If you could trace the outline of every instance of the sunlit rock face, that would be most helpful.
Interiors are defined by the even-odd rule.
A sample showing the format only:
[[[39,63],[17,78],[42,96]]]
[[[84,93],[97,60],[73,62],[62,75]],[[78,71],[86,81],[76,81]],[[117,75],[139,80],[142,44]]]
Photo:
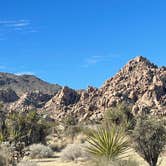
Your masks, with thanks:
[[[115,76],[109,79],[105,82],[101,88],[88,87],[88,89],[84,90],[76,91],[69,88],[65,87],[54,96],[51,100],[47,102],[43,108],[43,110],[48,112],[56,119],[60,119],[70,114],[74,115],[80,122],[87,119],[94,120],[100,120],[102,117],[104,111],[110,108],[115,106],[119,103],[124,102],[131,105],[133,114],[141,114],[144,112],[151,114],[166,114],[166,67],[162,67],[160,68],[150,62],[146,58],[139,56],[132,60],[127,63]]]
[[[92,121],[97,121],[102,119],[104,111],[119,104],[123,102],[130,105],[132,109],[131,111],[134,115],[138,115],[144,113],[152,114],[157,115],[166,115],[166,67],[158,67],[143,57],[140,56],[133,59],[126,64],[115,76],[109,79],[104,83],[102,87],[98,88],[90,86],[84,90],[75,90],[68,87],[63,87],[63,88],[58,85],[53,85],[45,82],[34,76],[27,75],[17,76],[12,74],[4,73],[0,73],[0,102],[3,102],[5,109],[11,111],[25,111],[31,109],[35,109],[40,112],[49,115],[53,118],[59,120],[64,118],[69,115],[73,116],[79,121],[91,120]]]

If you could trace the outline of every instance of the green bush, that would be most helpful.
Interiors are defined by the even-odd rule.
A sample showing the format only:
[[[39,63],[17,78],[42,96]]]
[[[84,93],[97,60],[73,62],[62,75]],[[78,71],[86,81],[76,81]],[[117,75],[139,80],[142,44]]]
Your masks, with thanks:
[[[158,161],[159,156],[164,149],[164,147],[166,144],[166,128],[165,128],[163,120],[156,119],[156,117],[140,117],[132,134],[132,136],[134,143],[134,147],[139,154],[147,161],[150,166],[156,166]]]
[[[118,105],[117,106],[110,109],[105,112],[103,120],[103,125],[107,127],[111,127],[112,125],[121,126],[125,127],[127,131],[133,129],[135,125],[136,122],[134,117],[129,106],[128,106],[123,103],[122,103]]]
[[[50,127],[49,123],[40,115],[34,110],[29,110],[31,111],[23,112],[25,113],[14,112],[7,114],[6,114],[1,123],[2,124],[0,128],[0,140],[1,142],[5,141],[16,142],[23,142],[26,144],[24,145],[29,145],[33,143],[37,143],[40,142],[45,143],[45,138],[47,135],[49,131]]]

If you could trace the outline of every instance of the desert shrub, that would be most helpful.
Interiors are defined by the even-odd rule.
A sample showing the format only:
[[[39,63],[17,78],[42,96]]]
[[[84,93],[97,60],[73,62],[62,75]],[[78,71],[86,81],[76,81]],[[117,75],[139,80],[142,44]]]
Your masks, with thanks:
[[[12,112],[8,114],[5,115],[0,112],[0,142],[8,141],[17,143],[18,142],[24,142],[26,146],[27,145],[40,142],[45,143],[45,138],[48,134],[50,130],[49,130],[51,127],[47,121],[40,115],[34,110],[30,110],[26,112]]]
[[[7,166],[7,160],[5,156],[3,156],[5,155],[0,152],[0,166]]]
[[[44,158],[51,157],[53,154],[53,152],[51,148],[42,144],[34,144],[29,147],[30,153],[30,157],[33,158]]]
[[[4,142],[8,137],[7,128],[5,121],[6,119],[6,115],[5,111],[1,110],[2,109],[0,104],[0,143]]]
[[[70,114],[68,115],[61,120],[63,125],[65,126],[63,127],[74,126],[78,123],[78,122],[74,116],[75,115]]]
[[[85,152],[84,154],[83,146],[80,144],[68,144],[65,149],[63,149],[61,156],[62,159],[65,160],[70,161],[74,161],[78,159],[78,158],[85,157]]]
[[[0,148],[0,166],[8,166],[9,162],[9,151],[5,145],[4,147],[1,143]]]
[[[120,126],[124,126],[126,129],[127,130],[133,129],[135,125],[136,122],[134,117],[129,106],[128,106],[123,103],[122,103],[118,105],[117,106],[110,109],[105,112],[103,120],[103,125],[107,127],[109,127],[113,125]]]
[[[87,147],[87,151],[95,158],[100,158],[104,157],[105,158],[109,161],[117,158],[124,154],[128,149],[129,143],[128,145],[128,140],[124,133],[124,129],[119,127],[118,129],[116,126],[113,126],[110,128],[99,127],[96,131],[94,130],[89,136],[87,140],[89,144]]]
[[[66,142],[64,141],[58,141],[57,139],[57,142],[52,143],[48,145],[53,151],[55,151],[59,152],[66,147]]]
[[[44,143],[45,142],[45,138],[48,133],[50,126],[49,126],[47,121],[40,116],[35,110],[32,110],[25,113],[13,113],[9,115],[8,130],[9,131],[11,140],[16,141],[25,142],[26,146],[27,145],[40,142]]]
[[[136,126],[132,134],[132,136],[134,143],[134,147],[135,149],[140,155],[142,157],[147,161],[150,166],[156,166],[160,154],[164,149],[165,144],[166,146],[166,129],[162,120],[156,119],[156,117],[141,117],[137,122]]]
[[[64,128],[64,133],[63,131],[64,136],[67,136],[71,138],[74,143],[74,138],[77,134],[81,132],[82,128],[82,127],[79,123],[78,125],[78,120],[74,117],[75,116],[71,114],[71,115],[69,114],[68,116],[62,119],[62,124]]]
[[[28,161],[21,161],[20,164],[19,162],[17,166],[37,166],[36,162]]]

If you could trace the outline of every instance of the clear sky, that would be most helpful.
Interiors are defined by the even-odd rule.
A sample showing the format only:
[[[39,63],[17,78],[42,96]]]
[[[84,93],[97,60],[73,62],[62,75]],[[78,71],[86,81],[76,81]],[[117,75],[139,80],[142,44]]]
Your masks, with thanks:
[[[130,59],[141,54],[160,66],[166,65],[166,0],[0,0],[0,71],[15,73],[32,73],[49,82],[69,86],[76,89],[85,88],[89,85],[100,87],[104,81],[112,76]]]

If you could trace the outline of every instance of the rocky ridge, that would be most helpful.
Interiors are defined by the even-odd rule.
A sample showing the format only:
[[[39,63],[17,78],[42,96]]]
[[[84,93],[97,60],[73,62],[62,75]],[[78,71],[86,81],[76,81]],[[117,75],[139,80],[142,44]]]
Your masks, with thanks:
[[[75,90],[68,87],[61,87],[57,85],[51,85],[41,80],[34,76],[25,75],[21,76],[17,76],[10,74],[0,73],[0,99],[4,104],[6,109],[10,111],[23,111],[31,109],[36,109],[40,112],[49,115],[53,118],[59,120],[70,114],[76,118],[80,121],[88,120],[95,121],[102,119],[104,111],[110,108],[115,106],[119,103],[124,102],[128,104],[132,107],[132,112],[136,115],[144,113],[159,115],[166,115],[166,67],[158,67],[141,56],[135,58],[130,61],[113,77],[109,79],[104,83],[102,87],[96,88],[90,86],[85,90]]]
[[[0,90],[12,89],[14,91],[20,96],[21,95],[28,92],[39,91],[43,93],[55,95],[54,94],[62,87],[57,84],[51,84],[44,81],[35,76],[31,75],[17,75],[9,73],[6,73],[0,72]]]
[[[54,118],[59,119],[64,117],[69,114],[71,114],[81,121],[88,119],[93,120],[99,120],[103,117],[103,112],[108,109],[115,106],[119,103],[124,102],[131,105],[133,114],[141,114],[144,112],[157,115],[158,114],[166,115],[166,67],[159,68],[145,58],[141,56],[130,61],[112,78],[107,80],[102,87],[98,89],[90,86],[87,90],[78,91],[65,87],[54,96],[51,100],[47,102],[43,108],[43,111],[49,112]]]
[[[0,72],[0,102],[2,102],[6,110],[12,111],[15,110],[19,111],[21,110],[23,111],[29,109],[36,109],[41,108],[46,104],[44,103],[48,102],[61,88],[62,87],[56,84],[50,84],[32,75],[16,75],[8,73],[4,73]]]

